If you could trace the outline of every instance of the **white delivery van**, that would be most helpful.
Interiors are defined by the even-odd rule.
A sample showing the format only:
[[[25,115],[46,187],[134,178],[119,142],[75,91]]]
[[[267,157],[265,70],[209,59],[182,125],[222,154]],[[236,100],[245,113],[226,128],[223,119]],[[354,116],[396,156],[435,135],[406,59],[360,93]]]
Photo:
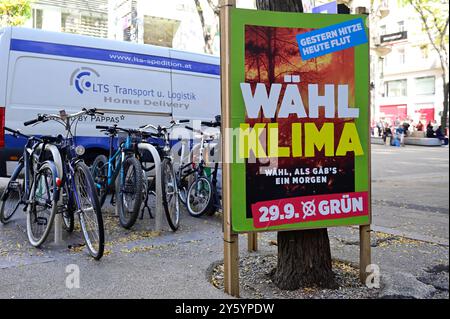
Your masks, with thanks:
[[[10,173],[22,151],[25,140],[15,138],[4,132],[4,126],[16,129],[21,129],[23,133],[41,135],[62,133],[61,127],[54,123],[49,122],[31,127],[24,127],[23,122],[34,118],[41,113],[56,113],[63,108],[69,113],[80,111],[82,107],[112,110],[118,113],[108,112],[101,116],[84,117],[77,127],[77,143],[84,145],[87,150],[86,154],[94,154],[107,151],[108,147],[108,138],[95,129],[96,125],[118,125],[124,127],[136,128],[141,125],[149,123],[167,125],[171,119],[213,120],[215,115],[220,114],[220,63],[218,57],[179,51],[168,48],[102,39],[77,35],[14,27],[0,29],[0,147],[0,176]],[[168,116],[149,116],[149,112],[163,113]],[[131,114],[125,111],[136,111],[142,114]]]

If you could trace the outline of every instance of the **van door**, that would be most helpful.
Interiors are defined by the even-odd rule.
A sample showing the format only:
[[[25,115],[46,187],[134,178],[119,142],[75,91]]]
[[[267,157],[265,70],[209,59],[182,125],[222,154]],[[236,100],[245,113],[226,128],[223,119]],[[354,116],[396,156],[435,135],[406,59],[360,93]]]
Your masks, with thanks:
[[[207,120],[213,120],[216,115],[220,114],[220,72],[219,59],[216,57],[172,50],[170,52],[172,63],[172,84],[171,99],[173,107],[173,114],[176,119]]]

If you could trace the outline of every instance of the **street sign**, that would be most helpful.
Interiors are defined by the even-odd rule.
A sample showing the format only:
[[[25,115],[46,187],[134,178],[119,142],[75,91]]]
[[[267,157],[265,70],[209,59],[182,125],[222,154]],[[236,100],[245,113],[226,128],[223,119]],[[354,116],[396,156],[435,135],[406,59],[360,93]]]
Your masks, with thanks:
[[[370,225],[369,160],[369,47],[367,41],[368,30],[365,23],[366,15],[321,15],[230,9],[231,19],[230,38],[230,66],[231,70],[230,93],[230,123],[236,142],[232,147],[233,161],[230,165],[231,201],[231,224],[233,233],[246,232],[294,230],[349,225]]]
[[[398,32],[389,34],[381,35],[380,38],[380,42],[383,43],[398,41],[407,39],[407,31],[400,31],[402,32]]]

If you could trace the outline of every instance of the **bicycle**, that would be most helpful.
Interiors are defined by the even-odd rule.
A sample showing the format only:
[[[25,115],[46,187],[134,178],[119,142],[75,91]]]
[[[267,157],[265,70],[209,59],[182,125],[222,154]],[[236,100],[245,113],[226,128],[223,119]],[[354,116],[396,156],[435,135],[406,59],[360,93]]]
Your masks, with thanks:
[[[43,139],[38,137],[25,135],[18,130],[14,130],[5,126],[5,131],[12,133],[14,138],[23,137],[27,139],[24,149],[23,156],[19,159],[18,164],[12,174],[4,190],[0,199],[1,203],[0,208],[0,222],[3,224],[7,224],[21,205],[26,206],[30,188],[31,188],[32,171],[31,170],[30,159],[34,157],[35,151],[40,143],[44,143]],[[26,207],[24,209],[26,212]]]
[[[161,159],[161,177],[162,199],[165,214],[169,225],[172,230],[175,231],[179,228],[180,216],[180,211],[179,200],[180,198],[177,179],[173,166],[173,158],[171,152],[171,148],[170,131],[176,126],[189,121],[190,120],[185,120],[175,121],[173,119],[168,127],[160,126],[156,126],[149,124],[140,127],[140,130],[144,138],[149,137],[157,138],[163,140],[163,145],[156,143],[151,143],[157,150]],[[154,193],[149,186],[144,202],[147,203],[150,194]],[[155,132],[146,133],[147,129],[151,129]],[[149,171],[155,167],[151,167],[146,170]]]
[[[138,159],[139,155],[139,151],[137,145],[139,143],[142,133],[137,130],[121,128],[116,125],[112,126],[96,126],[96,128],[106,133],[110,137],[108,158],[104,155],[97,156],[91,167],[91,172],[94,179],[101,205],[104,204],[108,191],[115,184],[115,189],[116,203],[119,215],[119,221],[122,227],[129,229],[134,225],[137,219],[142,201],[143,177],[141,164]],[[114,152],[113,146],[114,140],[118,135],[120,131],[126,134],[125,141],[119,142],[118,149]],[[113,197],[111,197],[111,202],[113,205]]]
[[[44,161],[47,156],[46,152],[47,146],[54,147],[50,143],[58,142],[58,138],[48,136],[44,136],[40,138],[23,134],[19,130],[15,130],[5,127],[5,130],[13,134],[14,138],[23,137],[28,140],[25,144],[23,156],[19,159],[18,163],[7,184],[0,198],[0,223],[7,224],[22,204],[23,210],[26,213],[29,202],[30,191],[34,177],[33,173]],[[63,213],[64,229],[69,232],[72,232],[74,228],[73,217],[68,209],[64,209],[64,207],[58,206],[57,210]],[[39,246],[44,242],[50,230],[50,227],[43,229],[41,237],[33,235],[33,238],[41,238],[42,243],[35,240],[34,246]],[[47,166],[56,166],[52,161],[48,161]],[[69,208],[68,203],[64,201],[62,202]],[[55,149],[50,150],[56,153]],[[48,225],[53,224],[49,221]]]
[[[88,115],[103,114],[93,109],[89,110],[83,109],[82,111],[69,115],[63,110],[58,114],[46,114],[40,115],[35,119],[24,123],[25,126],[46,122],[51,120],[61,124],[64,128],[66,136],[59,136],[55,138],[44,137],[53,148],[52,156],[56,164],[47,161],[40,165],[35,173],[28,202],[27,225],[27,231],[30,243],[34,246],[38,247],[45,241],[55,217],[58,212],[58,203],[61,199],[63,209],[68,213],[63,219],[65,224],[73,229],[74,212],[78,215],[84,239],[90,255],[97,260],[102,258],[104,250],[104,234],[103,221],[99,203],[92,177],[87,166],[81,158],[85,151],[84,147],[80,145],[76,146],[76,127],[81,116]],[[36,237],[33,228],[38,228],[45,225],[45,232]],[[40,213],[48,210],[48,218],[41,217]],[[71,132],[74,127],[75,133]]]
[[[204,152],[207,146],[216,139],[216,134],[208,134],[202,131],[193,128],[189,126],[184,127],[200,135],[200,142],[198,143],[198,147],[194,146],[193,149],[198,148],[198,163],[189,163],[193,166],[191,170],[184,174],[181,172],[179,173],[180,179],[185,179],[190,175],[194,175],[194,179],[188,188],[186,198],[186,206],[190,215],[194,217],[199,217],[205,215],[212,215],[220,206],[220,197],[217,191],[217,176],[219,163],[216,162],[210,179],[207,173],[207,169],[204,157]],[[212,127],[220,127],[220,116],[217,116],[215,122],[201,122],[202,125]]]
[[[214,161],[214,166],[213,171],[208,175],[211,179],[212,191],[213,196],[212,197],[212,205],[210,206],[210,210],[205,213],[208,215],[213,215],[217,211],[222,210],[221,197],[222,199],[221,193],[218,189],[217,185],[218,181],[219,166],[220,158],[219,161]],[[215,121],[209,122],[201,121],[201,125],[213,128],[221,128],[221,117],[222,116],[218,115],[215,117]],[[213,158],[215,155],[216,148],[212,147],[209,151],[210,151],[209,155]],[[213,135],[216,140],[218,135]],[[212,140],[208,143],[211,145]]]

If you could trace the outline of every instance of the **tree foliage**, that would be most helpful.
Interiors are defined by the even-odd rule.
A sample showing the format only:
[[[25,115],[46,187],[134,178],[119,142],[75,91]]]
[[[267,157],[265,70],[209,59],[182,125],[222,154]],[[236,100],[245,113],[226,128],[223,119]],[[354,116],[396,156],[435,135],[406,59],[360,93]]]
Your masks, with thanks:
[[[31,4],[32,0],[0,0],[0,26],[4,27],[5,26],[19,26],[24,24],[31,16],[31,10],[32,12]]]

